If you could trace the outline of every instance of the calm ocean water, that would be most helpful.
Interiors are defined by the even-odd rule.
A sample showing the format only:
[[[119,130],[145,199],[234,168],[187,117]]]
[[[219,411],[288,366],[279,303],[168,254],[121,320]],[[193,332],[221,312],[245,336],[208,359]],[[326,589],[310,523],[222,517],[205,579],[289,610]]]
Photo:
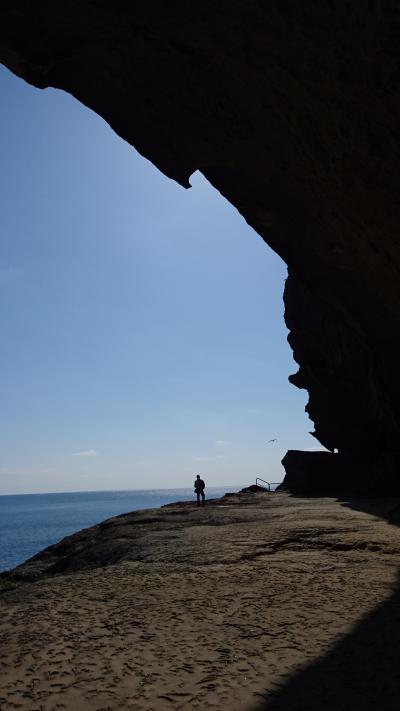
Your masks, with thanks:
[[[47,494],[13,495],[0,496],[0,572],[16,566],[46,547],[83,528],[89,527],[107,518],[130,511],[158,507],[175,501],[194,500],[193,488],[179,489],[82,492]],[[208,498],[216,498],[230,491],[236,491],[241,487],[207,487]]]

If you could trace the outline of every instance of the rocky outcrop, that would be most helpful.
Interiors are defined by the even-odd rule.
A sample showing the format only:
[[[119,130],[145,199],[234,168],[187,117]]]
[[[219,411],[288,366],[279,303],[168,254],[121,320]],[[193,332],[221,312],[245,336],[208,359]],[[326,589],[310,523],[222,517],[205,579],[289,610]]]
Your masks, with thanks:
[[[286,324],[290,331],[288,338],[295,359],[300,365],[298,372],[288,378],[293,384],[308,391],[309,399],[306,409],[316,428],[312,433],[331,453],[289,451],[282,462],[286,472],[285,486],[295,493],[352,491],[369,495],[380,494],[384,490],[393,494],[400,493],[400,480],[398,476],[400,461],[400,445],[395,408],[383,386],[376,359],[363,334],[355,323],[349,323],[345,314],[322,301],[314,303],[310,291],[291,274],[286,283],[284,296]]]
[[[38,87],[62,87],[102,116],[122,136],[166,174],[188,188],[190,176],[198,168],[241,213],[247,221],[289,265],[289,280],[286,292],[286,320],[292,330],[290,341],[301,369],[292,380],[310,391],[309,413],[315,423],[315,434],[328,448],[362,456],[368,470],[388,485],[397,477],[400,424],[400,380],[397,361],[397,336],[400,326],[398,213],[398,189],[400,173],[398,126],[399,63],[398,36],[400,9],[382,0],[367,3],[297,2],[246,0],[207,0],[134,3],[104,2],[4,0],[0,12],[0,58],[12,71]]]
[[[289,450],[282,461],[286,474],[284,482],[278,487],[278,491],[288,491],[295,495],[306,496],[326,496],[340,494],[353,495],[355,493],[371,497],[375,495],[374,484],[360,461],[356,467],[352,459],[343,455],[322,451],[313,452],[307,451]]]
[[[11,588],[20,583],[27,583],[61,574],[68,574],[117,564],[123,562],[149,562],[155,559],[166,562],[166,554],[158,550],[172,543],[169,556],[172,562],[179,560],[183,555],[189,562],[192,554],[190,540],[184,540],[188,529],[222,526],[239,523],[249,519],[255,521],[265,516],[268,494],[264,491],[248,491],[227,494],[219,499],[209,499],[204,507],[198,507],[192,502],[180,502],[169,504],[159,508],[135,511],[113,517],[93,526],[66,537],[59,542],[46,548],[11,571],[0,573],[0,593]]]

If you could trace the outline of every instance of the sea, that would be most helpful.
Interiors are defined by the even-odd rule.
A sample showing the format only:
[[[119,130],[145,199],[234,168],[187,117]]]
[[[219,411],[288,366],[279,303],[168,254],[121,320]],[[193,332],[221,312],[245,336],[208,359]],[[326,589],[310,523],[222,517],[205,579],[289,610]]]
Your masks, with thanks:
[[[36,494],[8,495],[0,495],[0,572],[11,569],[28,559],[43,549],[59,541],[64,537],[114,516],[131,511],[157,507],[177,501],[194,500],[193,488],[175,488],[177,489],[100,491]],[[236,485],[232,487],[206,487],[207,498],[217,498],[228,492],[234,492],[242,487]]]

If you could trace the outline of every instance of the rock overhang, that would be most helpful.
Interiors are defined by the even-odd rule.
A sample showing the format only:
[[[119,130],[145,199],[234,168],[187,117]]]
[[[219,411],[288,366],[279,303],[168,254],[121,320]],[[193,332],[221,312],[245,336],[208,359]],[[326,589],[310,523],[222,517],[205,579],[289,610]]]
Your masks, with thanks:
[[[4,1],[0,11],[0,60],[20,77],[41,88],[52,86],[66,90],[103,117],[113,129],[168,176],[188,188],[190,176],[197,169],[240,211],[247,221],[288,264],[289,276],[284,297],[290,344],[301,369],[292,381],[310,392],[309,413],[315,424],[315,435],[325,446],[357,461],[363,452],[373,475],[392,485],[399,462],[400,380],[396,359],[400,315],[398,230],[400,159],[398,132],[399,66],[396,15],[384,2],[354,4],[261,2],[245,0],[159,3],[51,2],[32,3],[25,0]]]

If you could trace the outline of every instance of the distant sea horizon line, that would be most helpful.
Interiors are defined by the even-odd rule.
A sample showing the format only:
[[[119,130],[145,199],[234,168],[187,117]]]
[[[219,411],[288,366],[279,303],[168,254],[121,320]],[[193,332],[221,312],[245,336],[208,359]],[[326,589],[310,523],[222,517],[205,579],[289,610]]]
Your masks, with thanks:
[[[188,490],[193,488],[190,484],[189,486],[137,488],[127,488],[87,489],[61,490],[51,491],[35,491],[0,493],[0,497],[13,496],[40,496],[66,494],[104,493],[121,492],[153,492],[183,490]],[[252,482],[239,484],[240,483],[227,483],[208,485],[205,490],[221,489],[227,487],[231,489],[234,488],[238,490],[246,486],[249,486],[256,481]]]

